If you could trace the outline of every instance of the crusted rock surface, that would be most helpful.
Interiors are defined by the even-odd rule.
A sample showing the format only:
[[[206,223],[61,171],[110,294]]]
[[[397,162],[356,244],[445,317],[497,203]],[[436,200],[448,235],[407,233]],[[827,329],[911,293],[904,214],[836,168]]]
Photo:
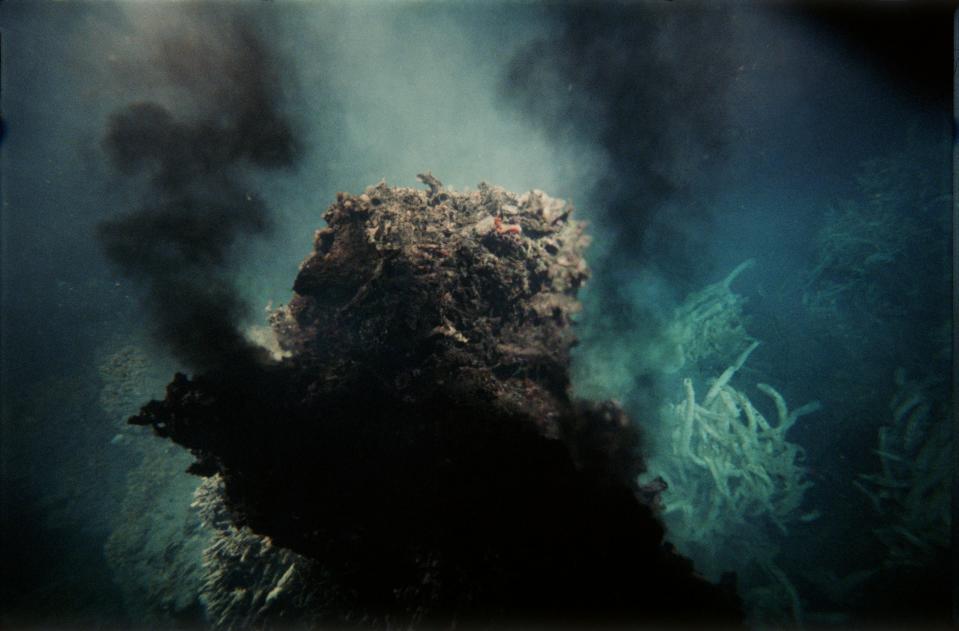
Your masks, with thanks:
[[[427,173],[427,191],[378,185],[357,196],[340,194],[324,216],[328,227],[317,231],[314,251],[302,264],[289,305],[273,313],[272,324],[285,358],[256,365],[231,365],[191,378],[177,374],[164,401],[150,402],[134,420],[192,450],[197,459],[191,470],[218,480],[202,501],[209,507],[219,503],[233,526],[217,528],[220,550],[253,550],[259,560],[247,573],[252,584],[263,584],[256,573],[270,568],[272,603],[219,608],[216,622],[222,626],[291,622],[388,625],[514,624],[523,622],[610,623],[709,620],[712,625],[737,620],[736,599],[693,575],[689,563],[662,546],[662,528],[650,509],[637,500],[636,475],[642,471],[637,435],[617,404],[572,401],[569,395],[569,349],[575,341],[570,320],[578,308],[576,293],[589,274],[582,256],[587,240],[569,205],[538,191],[518,195],[484,184],[473,192],[453,192]],[[230,569],[244,554],[208,554],[207,563],[216,577],[243,576]],[[302,597],[277,600],[284,590]],[[269,539],[266,548],[248,536]]]

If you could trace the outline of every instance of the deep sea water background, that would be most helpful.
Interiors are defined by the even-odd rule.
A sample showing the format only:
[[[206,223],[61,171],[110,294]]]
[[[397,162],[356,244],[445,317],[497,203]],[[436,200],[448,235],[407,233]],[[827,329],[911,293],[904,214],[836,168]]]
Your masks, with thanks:
[[[273,232],[232,247],[228,271],[250,312],[241,325],[261,324],[264,306],[286,302],[298,263],[308,252],[322,212],[338,190],[357,192],[383,178],[391,185],[415,185],[415,174],[427,170],[457,189],[487,181],[519,191],[536,187],[571,200],[591,223],[593,279],[586,291],[574,372],[579,392],[619,399],[651,434],[659,405],[677,400],[675,376],[662,371],[662,330],[686,295],[720,279],[745,259],[758,261],[734,286],[745,297],[751,335],[763,341],[744,378],[777,384],[789,403],[820,399],[824,410],[798,424],[789,437],[806,448],[813,483],[806,503],[823,514],[782,542],[782,565],[792,576],[824,566],[839,575],[882,566],[888,552],[871,533],[881,518],[851,482],[877,469],[875,434],[888,412],[897,367],[917,378],[938,378],[934,404],[949,408],[951,156],[949,11],[935,6],[925,13],[887,16],[853,9],[790,11],[761,6],[713,8],[669,3],[540,5],[511,3],[207,4],[8,2],[2,8],[2,372],[2,614],[5,625],[127,625],[143,618],[125,602],[102,550],[120,518],[128,478],[154,440],[123,426],[123,417],[161,390],[174,370],[192,370],[150,337],[152,315],[144,302],[145,289],[106,263],[96,226],[139,205],[145,183],[116,173],[102,145],[110,116],[133,102],[151,100],[189,118],[191,90],[171,80],[157,59],[163,41],[229,42],[218,25],[224,15],[250,13],[281,74],[280,107],[293,123],[300,149],[295,168],[279,172],[244,171],[242,180],[272,209]],[[858,284],[828,317],[805,310],[802,298],[822,253],[815,242],[834,208],[845,204],[898,220],[902,237],[890,259],[835,281]],[[796,579],[807,607],[836,608],[813,584]]]

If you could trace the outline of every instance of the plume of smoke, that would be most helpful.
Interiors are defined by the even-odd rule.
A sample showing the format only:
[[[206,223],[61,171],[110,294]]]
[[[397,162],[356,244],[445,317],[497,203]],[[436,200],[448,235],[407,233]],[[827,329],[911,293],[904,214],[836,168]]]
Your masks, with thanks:
[[[593,185],[590,195],[612,254],[634,258],[641,252],[636,248],[667,203],[679,200],[704,184],[706,170],[719,158],[726,141],[725,94],[734,73],[729,53],[731,21],[727,11],[647,3],[602,4],[576,3],[561,8],[558,33],[539,40],[514,58],[506,83],[508,97],[556,136],[600,148],[607,157],[607,173]],[[665,243],[656,248],[661,254]]]
[[[591,383],[617,384],[618,392],[604,392],[605,396],[644,396],[638,390],[650,387],[649,377],[668,340],[663,340],[663,326],[676,302],[670,292],[689,287],[700,263],[695,253],[710,218],[698,200],[710,188],[709,173],[722,157],[726,139],[726,93],[734,73],[729,53],[732,25],[730,12],[652,3],[591,4],[564,4],[555,16],[558,26],[552,36],[541,38],[514,57],[503,86],[504,96],[554,137],[605,157],[606,172],[594,181],[587,194],[596,243],[591,254],[594,279],[586,298],[577,373],[591,375]]]
[[[115,169],[142,187],[142,204],[134,210],[101,223],[97,232],[108,259],[146,288],[156,336],[181,360],[197,370],[242,365],[262,359],[263,352],[244,338],[240,328],[247,310],[230,275],[230,265],[242,240],[269,233],[272,215],[266,203],[251,188],[250,171],[293,167],[299,154],[294,127],[281,108],[282,85],[278,60],[246,14],[205,10],[193,12],[191,27],[160,39],[152,71],[158,70],[177,96],[175,109],[156,102],[135,102],[111,115],[102,144]]]

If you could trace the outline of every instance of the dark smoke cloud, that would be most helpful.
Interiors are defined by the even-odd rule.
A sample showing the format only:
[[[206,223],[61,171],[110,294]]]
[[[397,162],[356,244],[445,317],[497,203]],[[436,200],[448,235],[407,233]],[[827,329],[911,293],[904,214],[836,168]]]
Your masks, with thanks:
[[[558,28],[513,57],[503,88],[505,98],[559,142],[582,148],[581,156],[601,155],[601,175],[588,186],[584,207],[596,239],[590,255],[594,276],[584,300],[585,313],[577,334],[583,343],[577,352],[575,380],[585,396],[628,398],[633,414],[644,415],[655,405],[654,359],[662,354],[664,326],[677,297],[701,283],[707,263],[703,239],[712,218],[707,200],[724,157],[728,134],[727,99],[736,66],[732,61],[733,21],[727,9],[651,3],[577,3],[560,6],[554,16]]]
[[[721,156],[726,140],[726,89],[734,74],[730,56],[730,19],[726,11],[676,7],[670,3],[576,3],[560,8],[558,32],[531,45],[513,59],[506,84],[507,98],[556,137],[600,148],[607,158],[606,175],[594,184],[588,198],[605,237],[616,266],[642,257],[639,245],[666,203],[690,198],[690,192],[701,188],[708,172]],[[656,253],[658,259],[682,257],[685,247],[683,234],[664,232]],[[695,219],[687,216],[679,224]]]
[[[259,358],[263,352],[246,340],[239,328],[248,312],[229,274],[236,246],[246,238],[267,234],[271,227],[271,211],[251,188],[249,170],[293,167],[299,153],[293,126],[281,109],[282,88],[279,63],[245,15],[198,14],[191,28],[162,40],[156,62],[175,97],[175,109],[153,102],[136,102],[111,115],[103,143],[112,164],[118,171],[144,187],[142,207],[98,225],[99,238],[109,260],[146,287],[157,336],[180,359],[196,369],[244,365]]]

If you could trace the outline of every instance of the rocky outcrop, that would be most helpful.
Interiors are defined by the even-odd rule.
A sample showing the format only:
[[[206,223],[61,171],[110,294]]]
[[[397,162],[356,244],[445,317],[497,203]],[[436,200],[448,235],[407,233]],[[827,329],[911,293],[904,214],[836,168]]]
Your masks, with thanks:
[[[285,358],[223,367],[192,378],[177,374],[164,401],[151,401],[133,421],[190,449],[196,457],[192,472],[217,480],[197,499],[221,526],[213,544],[237,554],[206,555],[209,570],[233,578],[238,559],[261,558],[244,575],[272,600],[217,610],[220,626],[298,622],[385,625],[418,625],[699,621],[730,623],[739,619],[735,597],[694,576],[690,564],[662,545],[663,530],[650,508],[637,500],[636,476],[643,470],[637,433],[616,403],[572,401],[568,373],[577,291],[587,279],[584,225],[571,218],[572,207],[537,190],[520,196],[485,184],[471,192],[453,192],[427,173],[428,191],[378,185],[357,196],[340,194],[324,216],[328,227],[317,232],[314,252],[302,263],[290,304],[273,313],[272,324]]]

